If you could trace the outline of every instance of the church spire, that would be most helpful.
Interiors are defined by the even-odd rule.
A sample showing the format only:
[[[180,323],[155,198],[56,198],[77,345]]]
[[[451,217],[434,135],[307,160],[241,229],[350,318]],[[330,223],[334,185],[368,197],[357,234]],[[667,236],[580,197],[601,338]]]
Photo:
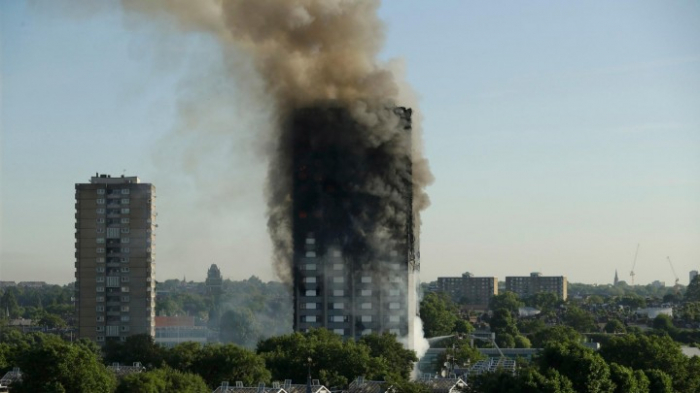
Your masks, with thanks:
[[[614,285],[617,286],[619,281],[618,277],[618,273],[616,268],[615,272],[614,281]]]

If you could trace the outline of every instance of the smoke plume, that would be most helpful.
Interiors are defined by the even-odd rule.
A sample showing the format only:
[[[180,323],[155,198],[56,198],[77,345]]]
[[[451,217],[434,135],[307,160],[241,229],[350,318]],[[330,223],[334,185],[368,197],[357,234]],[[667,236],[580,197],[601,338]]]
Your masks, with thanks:
[[[229,55],[231,48],[248,53],[261,79],[276,114],[271,141],[266,195],[268,204],[268,228],[274,246],[277,271],[282,280],[289,281],[291,276],[293,183],[293,127],[288,126],[303,108],[340,107],[359,126],[336,130],[323,127],[318,130],[327,135],[311,135],[316,140],[350,140],[355,153],[366,159],[371,152],[382,151],[382,162],[364,161],[373,165],[362,184],[353,185],[360,192],[382,201],[377,211],[382,218],[372,235],[379,235],[385,230],[391,233],[390,222],[405,222],[405,217],[412,213],[415,237],[419,235],[420,213],[429,203],[424,190],[432,178],[421,150],[420,116],[416,112],[415,103],[406,100],[410,92],[404,83],[396,78],[389,65],[378,62],[377,56],[383,42],[384,28],[377,15],[379,0],[122,0],[125,9],[172,22],[181,29],[209,33],[220,42],[223,56]],[[398,106],[413,106],[412,132],[402,134],[401,119],[392,109]],[[409,181],[413,190],[412,212],[398,209],[401,190]],[[231,77],[238,77],[234,68]],[[342,136],[343,131],[352,134]]]

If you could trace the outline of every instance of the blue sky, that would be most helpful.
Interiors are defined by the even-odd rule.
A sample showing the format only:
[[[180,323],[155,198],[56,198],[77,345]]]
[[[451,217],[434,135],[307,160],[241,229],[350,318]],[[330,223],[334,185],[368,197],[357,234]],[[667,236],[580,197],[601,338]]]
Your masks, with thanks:
[[[700,269],[700,3],[692,1],[551,2],[384,1],[379,14],[386,23],[386,43],[381,59],[402,59],[408,81],[419,94],[426,152],[436,179],[428,190],[433,204],[424,214],[421,249],[423,281],[470,271],[477,275],[525,275],[537,270],[547,275],[565,275],[573,282],[608,283],[616,270],[627,280],[637,244],[641,244],[636,271],[636,283],[675,280],[665,257],[670,256],[683,284],[689,270]],[[207,36],[166,30],[124,16],[116,5],[86,10],[60,2],[28,2],[0,1],[1,36],[0,279],[69,282],[73,277],[74,183],[86,182],[95,172],[134,175],[156,185],[159,228],[157,236],[158,280],[175,277],[202,280],[210,263],[217,263],[226,277],[241,279],[253,274],[272,280],[262,192],[266,170],[256,127],[267,108],[244,93],[250,86],[224,77],[219,47]],[[186,96],[197,90],[217,90],[216,101],[198,103],[194,110],[207,114],[192,124],[178,116],[189,109]]]

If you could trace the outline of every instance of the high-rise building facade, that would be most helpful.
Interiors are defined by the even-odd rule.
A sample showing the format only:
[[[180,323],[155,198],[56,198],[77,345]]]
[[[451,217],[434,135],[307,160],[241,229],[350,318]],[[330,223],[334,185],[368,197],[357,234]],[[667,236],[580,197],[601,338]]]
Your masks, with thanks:
[[[515,292],[520,298],[531,296],[538,293],[545,292],[553,293],[563,300],[566,300],[568,295],[568,284],[566,276],[542,276],[541,273],[535,272],[527,276],[518,276],[506,277],[506,291]]]
[[[357,338],[365,334],[389,332],[405,338],[410,346],[413,342],[413,321],[417,311],[415,284],[418,268],[413,233],[412,198],[412,178],[404,178],[394,184],[397,188],[392,201],[388,201],[367,189],[366,176],[373,176],[374,165],[388,160],[385,154],[378,148],[369,153],[359,147],[355,136],[364,132],[345,108],[326,107],[300,110],[293,115],[290,126],[294,136],[292,211],[294,302],[294,330],[299,331],[323,327],[347,338]],[[410,142],[410,109],[394,108],[389,115],[396,117],[396,126]],[[411,157],[400,157],[402,165],[410,169]],[[400,213],[387,218],[387,209]]]
[[[110,340],[124,341],[127,336],[137,334],[155,335],[155,203],[155,187],[147,183],[141,183],[137,177],[114,177],[96,174],[88,183],[76,184],[76,263],[75,302],[79,337],[92,340],[101,345]]]

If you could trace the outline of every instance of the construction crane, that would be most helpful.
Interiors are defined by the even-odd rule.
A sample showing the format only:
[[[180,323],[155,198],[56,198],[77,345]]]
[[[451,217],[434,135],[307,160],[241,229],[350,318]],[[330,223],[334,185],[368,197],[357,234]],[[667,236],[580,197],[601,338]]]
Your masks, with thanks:
[[[677,295],[679,293],[680,287],[679,283],[679,279],[677,275],[674,267],[670,259],[671,258],[667,256],[667,259],[670,265],[675,279],[674,288],[674,293]]]
[[[635,253],[633,264],[630,274],[631,280],[631,285],[634,285],[634,280],[635,274],[634,270],[636,266],[636,264],[639,248],[640,245],[638,243],[637,246]]]

